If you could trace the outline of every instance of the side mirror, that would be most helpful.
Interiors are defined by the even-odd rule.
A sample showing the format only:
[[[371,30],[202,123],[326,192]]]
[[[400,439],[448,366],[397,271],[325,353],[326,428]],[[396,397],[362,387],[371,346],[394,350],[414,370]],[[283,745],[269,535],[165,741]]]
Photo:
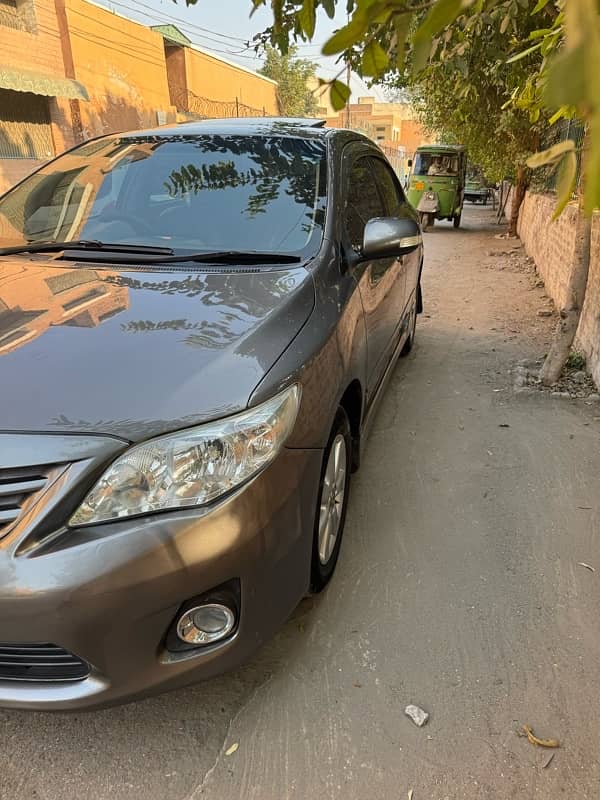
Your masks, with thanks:
[[[412,252],[418,248],[422,242],[421,230],[417,222],[410,218],[380,217],[369,220],[365,226],[361,256],[365,259],[371,259],[391,257],[398,257]]]
[[[413,164],[413,160],[412,159],[408,159],[407,164],[409,168],[411,168]]]

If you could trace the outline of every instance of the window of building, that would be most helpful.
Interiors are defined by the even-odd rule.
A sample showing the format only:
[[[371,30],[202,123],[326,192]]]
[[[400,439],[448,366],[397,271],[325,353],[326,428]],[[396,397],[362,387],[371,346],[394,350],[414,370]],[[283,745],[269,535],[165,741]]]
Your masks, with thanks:
[[[47,160],[55,155],[52,136],[48,97],[32,94],[0,89],[0,159],[28,159]]]

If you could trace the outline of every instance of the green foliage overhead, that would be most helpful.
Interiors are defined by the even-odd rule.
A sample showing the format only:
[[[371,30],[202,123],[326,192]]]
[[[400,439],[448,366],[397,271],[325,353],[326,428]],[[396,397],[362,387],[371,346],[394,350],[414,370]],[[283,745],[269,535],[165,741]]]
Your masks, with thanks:
[[[293,45],[283,54],[271,46],[266,46],[266,57],[264,65],[260,72],[267,77],[277,81],[280,110],[282,115],[292,117],[303,117],[317,115],[318,103],[308,83],[311,79],[315,80],[316,64],[308,60],[296,58],[297,48]]]
[[[448,120],[445,128],[452,132],[459,120],[477,152],[484,137],[475,116],[488,108],[488,130],[493,150],[500,148],[495,167],[496,172],[514,150],[519,162],[525,145],[535,151],[535,134],[548,123],[563,116],[577,116],[586,122],[589,151],[586,160],[585,194],[587,211],[600,206],[600,13],[599,0],[250,0],[250,10],[270,5],[274,23],[256,39],[257,49],[268,45],[285,54],[295,42],[312,40],[319,13],[333,17],[337,7],[348,11],[349,21],[324,44],[323,53],[350,60],[355,70],[368,78],[394,85],[413,85],[426,115],[436,116],[423,89],[433,90],[440,103],[449,91],[454,93],[459,108],[437,115]],[[488,55],[475,46],[476,30],[482,31],[497,45],[503,36],[504,51],[492,46]],[[570,187],[572,156],[567,154],[556,165],[561,171],[561,187]],[[337,108],[344,98],[339,75],[331,83],[331,97]],[[185,0],[190,5],[198,0]]]

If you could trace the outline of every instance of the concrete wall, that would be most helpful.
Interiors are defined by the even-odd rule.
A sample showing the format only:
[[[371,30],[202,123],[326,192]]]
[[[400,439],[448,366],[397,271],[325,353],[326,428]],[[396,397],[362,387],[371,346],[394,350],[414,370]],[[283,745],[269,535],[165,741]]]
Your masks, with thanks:
[[[175,113],[170,101],[162,35],[144,26],[82,0],[66,0],[66,9],[75,77],[87,87],[91,102],[80,102],[80,108],[83,133],[85,138],[118,131],[156,126],[158,122],[157,112],[165,113],[167,121],[175,121]]]
[[[560,310],[567,298],[567,286],[575,250],[575,233],[578,210],[575,204],[569,204],[556,222],[551,221],[556,201],[553,196],[533,194],[528,192],[521,208],[518,231],[526,251],[535,261],[537,270],[544,281],[547,292]],[[600,387],[600,214],[596,213],[593,221],[592,254],[586,297],[575,344],[576,348],[587,354],[588,366],[596,383]]]

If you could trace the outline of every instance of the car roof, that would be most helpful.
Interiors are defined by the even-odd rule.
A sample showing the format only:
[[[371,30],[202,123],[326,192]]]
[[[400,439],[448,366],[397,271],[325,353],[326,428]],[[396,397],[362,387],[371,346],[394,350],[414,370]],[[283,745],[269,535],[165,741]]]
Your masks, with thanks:
[[[437,145],[425,145],[417,147],[417,152],[436,152],[443,151],[460,153],[465,151],[465,146],[461,145],[448,144],[450,145],[443,144]]]
[[[297,136],[303,138],[324,138],[335,129],[326,128],[324,120],[308,118],[261,117],[250,118],[238,118],[208,119],[162,126],[155,128],[128,132],[120,135],[130,137],[188,137],[211,135],[238,135],[246,136],[275,134],[287,136]]]

